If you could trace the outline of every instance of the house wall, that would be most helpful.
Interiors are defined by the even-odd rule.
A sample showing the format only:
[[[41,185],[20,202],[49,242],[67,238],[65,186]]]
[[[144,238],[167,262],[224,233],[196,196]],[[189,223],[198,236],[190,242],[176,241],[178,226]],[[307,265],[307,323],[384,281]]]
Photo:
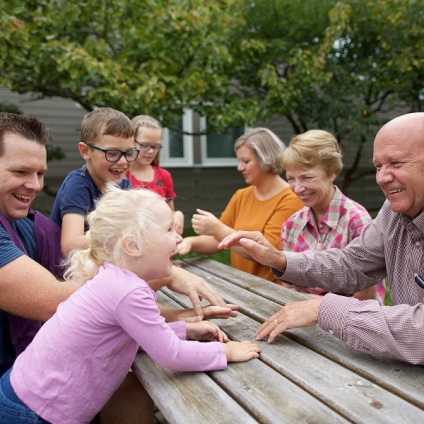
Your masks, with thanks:
[[[0,88],[0,104],[12,104],[18,107],[22,112],[35,115],[46,123],[51,129],[51,144],[60,147],[64,150],[66,158],[62,160],[49,162],[49,168],[46,178],[46,186],[47,190],[38,196],[33,205],[37,208],[48,214],[55,198],[45,192],[54,193],[59,187],[64,177],[71,171],[81,166],[83,162],[77,150],[77,145],[80,135],[80,125],[82,118],[87,112],[76,103],[70,100],[55,97],[46,99],[35,100],[28,94],[22,95]],[[190,218],[197,208],[203,209],[219,215],[235,191],[245,186],[244,180],[234,167],[167,167],[173,176],[175,189],[177,196],[175,203],[177,208],[183,211],[187,218],[186,225],[190,227]],[[349,196],[371,210],[378,210],[385,199],[376,183],[373,174],[359,179],[350,190]],[[265,126],[271,129],[287,144],[290,140],[293,133],[288,121],[281,117],[274,117],[267,123],[258,123],[257,126]],[[368,167],[372,159],[372,143],[369,142],[360,167]],[[345,167],[352,161],[352,154],[346,149],[344,156]],[[198,143],[194,150],[197,151],[200,145],[200,138],[195,138],[193,143]]]

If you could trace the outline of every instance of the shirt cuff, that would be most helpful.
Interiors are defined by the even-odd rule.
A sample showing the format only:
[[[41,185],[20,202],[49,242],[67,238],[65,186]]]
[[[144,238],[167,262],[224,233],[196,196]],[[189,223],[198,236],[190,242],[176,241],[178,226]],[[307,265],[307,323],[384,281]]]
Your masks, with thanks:
[[[174,332],[180,340],[186,340],[187,333],[186,332],[186,325],[185,321],[173,321],[175,322],[171,322],[167,323],[169,326]]]
[[[271,271],[277,279],[290,282],[294,280],[296,284],[301,281],[299,279],[302,275],[302,268],[300,255],[296,252],[290,252],[282,251],[281,254],[283,254],[286,258],[287,263],[285,272],[282,272],[272,267],[271,266]]]
[[[358,301],[354,298],[328,293],[322,299],[318,312],[318,324],[323,330],[328,332],[343,340],[345,325],[352,305]]]

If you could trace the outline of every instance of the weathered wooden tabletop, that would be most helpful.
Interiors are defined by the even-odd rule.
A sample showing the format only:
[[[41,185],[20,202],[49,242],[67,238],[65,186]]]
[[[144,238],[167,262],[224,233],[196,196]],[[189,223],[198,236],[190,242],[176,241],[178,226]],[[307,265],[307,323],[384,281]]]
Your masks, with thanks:
[[[424,423],[424,368],[397,361],[379,359],[353,350],[334,337],[316,327],[291,330],[279,336],[271,345],[264,341],[259,342],[261,349],[261,358],[242,363],[230,363],[226,370],[203,373],[186,373],[171,371],[160,367],[144,353],[138,353],[133,369],[169,423],[220,423],[340,423],[344,422],[367,423]],[[226,320],[214,320],[232,340],[254,340],[254,334],[261,323],[287,303],[305,299],[304,295],[284,288],[207,258],[193,258],[178,263],[187,270],[201,276],[218,290],[227,302],[242,306],[238,317]],[[163,288],[158,294],[158,300],[170,306],[191,307],[189,299]]]

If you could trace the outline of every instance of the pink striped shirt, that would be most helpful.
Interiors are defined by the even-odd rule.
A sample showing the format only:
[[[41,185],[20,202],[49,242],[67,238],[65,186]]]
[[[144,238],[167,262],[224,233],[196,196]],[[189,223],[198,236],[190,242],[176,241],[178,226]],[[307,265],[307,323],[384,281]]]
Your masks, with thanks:
[[[292,252],[302,252],[308,250],[322,251],[331,248],[344,248],[354,239],[360,235],[364,227],[371,222],[371,217],[367,211],[363,206],[344,195],[335,185],[335,192],[331,201],[321,221],[317,224],[311,208],[306,207],[295,213],[283,224],[281,234],[281,244],[282,250]],[[380,304],[384,304],[385,292],[385,286],[383,281],[377,282],[377,298]],[[298,288],[299,290],[314,294],[323,295],[328,292],[320,287],[313,288]]]

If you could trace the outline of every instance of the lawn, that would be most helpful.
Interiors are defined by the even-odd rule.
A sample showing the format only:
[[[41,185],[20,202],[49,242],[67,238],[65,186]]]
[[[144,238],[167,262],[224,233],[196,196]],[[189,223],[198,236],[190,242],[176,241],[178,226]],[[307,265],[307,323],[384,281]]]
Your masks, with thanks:
[[[208,256],[209,257],[217,261],[225,264],[230,265],[230,250],[223,250],[215,254]],[[206,255],[201,255],[194,253],[190,253],[184,256],[175,255],[173,259],[179,259],[195,257],[204,256]],[[191,236],[196,235],[192,229],[185,229],[183,235],[183,237],[187,237]]]

